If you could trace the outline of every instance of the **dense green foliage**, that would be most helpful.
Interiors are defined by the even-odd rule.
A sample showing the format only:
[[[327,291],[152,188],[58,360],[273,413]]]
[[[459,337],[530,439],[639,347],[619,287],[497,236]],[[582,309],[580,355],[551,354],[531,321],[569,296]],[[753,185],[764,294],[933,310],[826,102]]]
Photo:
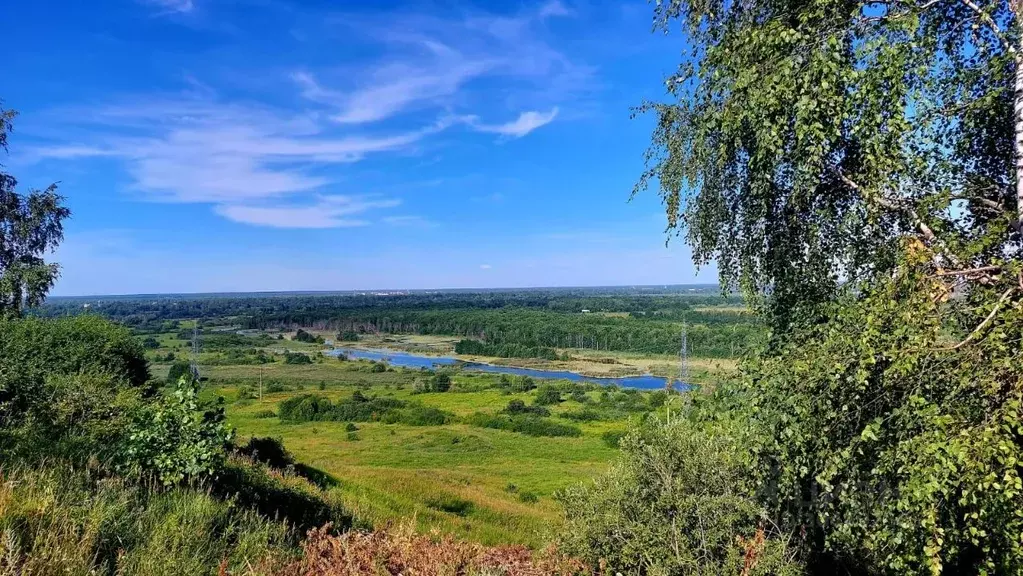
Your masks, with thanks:
[[[279,404],[278,414],[282,422],[334,421],[351,422],[381,421],[387,423],[402,423],[415,426],[440,425],[451,420],[451,415],[440,410],[392,398],[382,397],[367,398],[357,391],[351,397],[334,402],[322,395],[305,394],[288,398]]]
[[[519,344],[504,344],[500,345],[487,343],[479,340],[469,339],[462,339],[454,345],[456,354],[491,356],[506,358],[538,358],[552,360],[560,359],[555,349],[546,347],[529,347]]]
[[[148,366],[138,342],[128,330],[96,317],[82,316],[48,320],[29,318],[17,320],[0,320],[0,435],[28,431],[21,426],[31,426],[37,432],[48,430],[59,432],[52,420],[61,417],[51,409],[58,399],[67,400],[72,397],[88,403],[89,397],[74,391],[75,384],[67,379],[78,380],[82,388],[111,401],[120,394],[150,395]],[[74,408],[68,407],[69,417],[74,415]],[[0,442],[0,446],[9,447],[14,445]],[[102,404],[98,402],[95,409],[102,410]]]
[[[108,478],[102,480],[80,471],[53,465],[43,469],[6,468],[0,472],[0,574],[117,574],[130,575],[175,574],[216,575],[221,564],[232,573],[243,573],[246,567],[268,562],[266,574],[276,561],[293,556],[299,533],[284,522],[272,520],[201,491],[182,488],[155,491],[146,486]]]
[[[131,414],[122,440],[117,448],[117,466],[122,473],[134,477],[151,477],[165,485],[177,484],[185,480],[214,475],[221,469],[226,455],[225,451],[232,438],[231,430],[225,425],[223,408],[203,405],[198,398],[198,382],[190,377],[181,377],[174,391],[143,404]]]
[[[1006,326],[991,333],[967,351],[951,350],[938,318],[940,305],[906,279],[893,286],[877,288],[854,302],[840,302],[828,324],[798,332],[777,354],[753,360],[746,370],[757,462],[753,468],[766,502],[779,524],[804,533],[808,549],[829,551],[837,562],[860,569],[899,572],[927,571],[1013,573],[1021,569],[1023,522],[1023,480],[1019,464],[1023,432],[1018,355],[1005,353],[1020,340],[1019,328]],[[1015,326],[1022,320],[1015,311]]]
[[[318,343],[322,344],[324,341],[322,337],[311,334],[302,329],[298,329],[294,337],[293,338],[295,341],[307,343]]]
[[[311,364],[312,360],[309,355],[302,353],[295,353],[287,352],[284,356],[284,362],[287,364],[293,364],[297,365],[306,364]]]
[[[230,297],[168,296],[155,299],[106,298],[88,302],[91,309],[144,331],[162,331],[172,319],[201,318],[231,324],[240,321],[247,329],[291,329],[302,327],[337,332],[339,342],[370,333],[449,335],[479,342],[462,343],[467,353],[511,357],[537,357],[555,359],[554,348],[581,348],[648,353],[677,353],[683,320],[687,323],[689,345],[694,354],[710,357],[736,357],[764,333],[756,317],[729,309],[713,310],[718,305],[741,306],[741,300],[712,295],[708,288],[661,288],[657,293],[643,294],[643,289],[585,289],[460,292],[374,296],[353,294],[333,295],[259,295]],[[39,313],[52,314],[80,313],[82,300],[68,299],[48,303]],[[302,328],[298,328],[295,341],[321,342]],[[218,338],[239,337],[230,333],[215,333]],[[182,340],[191,336],[183,330]]]
[[[477,413],[468,418],[468,423],[475,426],[516,432],[531,436],[544,437],[559,437],[563,436],[576,437],[582,434],[581,430],[574,426],[559,423],[547,418],[532,414],[521,414],[509,415]]]
[[[716,424],[696,423],[681,419],[666,423],[652,420],[621,440],[622,457],[612,471],[595,482],[564,491],[559,497],[566,509],[567,521],[561,541],[565,550],[595,565],[605,562],[610,573],[651,574],[798,574],[802,571],[793,562],[783,539],[766,528],[761,521],[762,509],[750,495],[745,457],[738,438]]]
[[[656,25],[665,30],[680,26],[691,50],[666,85],[674,101],[644,106],[658,116],[648,168],[638,187],[656,181],[664,198],[671,228],[682,227],[698,261],[716,261],[724,287],[740,287],[771,329],[768,348],[747,362],[736,388],[752,463],[745,476],[773,523],[793,538],[810,570],[825,573],[1017,573],[1023,570],[1023,480],[1018,462],[1023,461],[1023,261],[1023,62],[1016,5],[1002,0],[979,2],[690,2],[676,0],[656,4]]]
[[[59,275],[59,265],[47,262],[42,258],[46,253],[55,250],[63,238],[63,222],[70,214],[54,183],[43,190],[32,190],[25,194],[16,193],[17,179],[3,170],[0,163],[0,317],[20,316],[24,308],[39,306]],[[17,112],[0,108],[0,149],[7,152],[7,139]]]

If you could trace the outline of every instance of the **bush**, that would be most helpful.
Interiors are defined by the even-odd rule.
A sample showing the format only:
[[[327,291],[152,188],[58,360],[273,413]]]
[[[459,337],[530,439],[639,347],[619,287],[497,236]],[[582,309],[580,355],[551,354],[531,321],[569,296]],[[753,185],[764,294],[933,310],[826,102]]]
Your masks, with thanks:
[[[539,496],[533,492],[529,491],[520,491],[518,498],[520,502],[527,503],[535,503],[539,501]]]
[[[440,425],[451,421],[451,415],[438,409],[410,403],[393,398],[383,397],[368,398],[357,390],[351,398],[342,400],[335,403],[323,396],[307,394],[292,397],[280,403],[278,412],[283,422],[331,421],[360,422],[377,421],[388,423],[400,423],[417,426]]]
[[[522,393],[523,392],[527,392],[536,388],[535,380],[527,376],[518,376],[512,383],[510,388],[512,392]]]
[[[446,424],[454,420],[451,414],[437,408],[424,406],[416,404],[413,404],[404,409],[392,410],[381,416],[380,421],[386,423],[400,423],[413,426],[437,426]]]
[[[284,363],[287,364],[295,365],[312,364],[312,359],[308,355],[303,353],[299,353],[285,352],[284,359]]]
[[[153,336],[147,336],[142,342],[143,348],[150,349],[156,349],[160,347],[159,343]]]
[[[570,398],[574,401],[582,404],[586,404],[592,401],[586,394],[584,390],[574,390],[571,394]]]
[[[285,448],[281,438],[263,437],[251,437],[246,445],[242,446],[237,449],[238,453],[249,457],[256,461],[260,462],[276,469],[283,469],[294,465],[294,458]]]
[[[747,480],[746,457],[733,437],[711,424],[678,420],[669,425],[653,421],[624,440],[620,459],[610,472],[590,484],[573,487],[556,495],[565,508],[566,523],[560,539],[563,551],[595,565],[606,562],[608,573],[653,574],[800,574],[802,569],[794,563],[784,541],[760,523],[764,511],[755,503]]]
[[[540,416],[550,416],[550,411],[542,406],[528,406],[521,400],[515,399],[510,401],[504,411],[506,413],[510,415],[533,414]]]
[[[567,411],[559,415],[563,418],[579,422],[588,422],[604,420],[605,419],[605,415],[598,411],[587,408],[576,411]]]
[[[451,379],[449,375],[445,373],[436,373],[431,380],[430,387],[431,391],[436,392],[447,392],[451,386]]]
[[[494,415],[482,413],[477,413],[468,418],[468,423],[473,426],[511,431],[538,437],[580,437],[582,433],[579,428],[554,422],[548,419],[531,415],[510,416],[506,415]]]
[[[112,376],[111,382],[143,389],[149,379],[148,364],[141,345],[128,329],[94,316],[85,315],[52,319],[29,318],[0,321],[0,403],[20,403],[30,399],[25,395],[41,388],[46,375],[88,373]]]
[[[429,508],[463,517],[468,515],[474,510],[474,504],[470,501],[448,495],[443,495],[430,498],[425,502]]]
[[[123,441],[118,447],[118,468],[124,473],[137,478],[152,478],[166,485],[175,484],[187,479],[193,479],[217,473],[224,461],[226,446],[233,435],[225,421],[223,408],[204,405],[198,399],[198,383],[182,377],[175,391],[154,401],[140,405],[131,417]]]
[[[168,384],[175,385],[182,377],[191,377],[191,366],[188,362],[178,361],[173,363],[169,369],[166,381]]]
[[[562,399],[559,390],[550,385],[543,385],[538,390],[534,402],[538,405],[553,405],[562,402]]]
[[[622,439],[626,436],[626,432],[621,430],[608,430],[601,435],[601,439],[608,447],[616,449],[620,447]]]

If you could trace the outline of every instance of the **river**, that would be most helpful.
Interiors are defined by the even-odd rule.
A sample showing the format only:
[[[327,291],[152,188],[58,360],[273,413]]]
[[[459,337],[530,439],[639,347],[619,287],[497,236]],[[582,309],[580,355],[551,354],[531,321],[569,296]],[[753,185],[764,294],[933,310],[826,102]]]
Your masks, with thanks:
[[[336,357],[343,353],[349,358],[381,361],[397,367],[434,369],[439,367],[460,365],[462,369],[491,373],[527,376],[537,379],[562,379],[580,382],[588,382],[603,385],[615,384],[624,387],[643,389],[662,389],[666,387],[667,379],[651,375],[620,377],[597,377],[587,376],[568,371],[523,368],[474,362],[465,362],[453,357],[417,355],[405,352],[378,349],[374,350],[339,347],[325,353]],[[689,387],[673,380],[676,389],[686,389]]]

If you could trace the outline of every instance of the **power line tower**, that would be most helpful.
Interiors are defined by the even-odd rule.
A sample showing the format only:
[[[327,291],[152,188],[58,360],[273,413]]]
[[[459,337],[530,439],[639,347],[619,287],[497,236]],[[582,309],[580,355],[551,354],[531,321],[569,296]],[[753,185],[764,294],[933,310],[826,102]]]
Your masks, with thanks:
[[[198,381],[200,377],[199,366],[199,356],[201,348],[199,325],[199,319],[196,319],[193,328],[193,332],[191,345],[190,364],[190,370],[193,380]]]
[[[688,354],[687,331],[687,324],[683,322],[680,339],[679,366],[677,381],[681,386],[688,386],[690,377]]]

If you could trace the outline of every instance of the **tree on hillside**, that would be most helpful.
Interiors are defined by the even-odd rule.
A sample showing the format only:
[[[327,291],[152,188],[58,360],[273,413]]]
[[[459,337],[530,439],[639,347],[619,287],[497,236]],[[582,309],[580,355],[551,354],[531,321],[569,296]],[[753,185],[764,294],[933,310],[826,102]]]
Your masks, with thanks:
[[[63,238],[63,221],[71,214],[63,204],[63,198],[56,193],[57,185],[52,184],[43,190],[32,190],[26,195],[16,193],[17,180],[5,171],[0,163],[0,316],[19,316],[25,307],[37,306],[41,303],[59,275],[59,265],[46,262],[43,258],[44,253],[55,249]],[[12,129],[16,111],[0,108],[0,147],[7,152],[7,136]]]
[[[690,48],[677,72],[666,80],[670,101],[641,106],[657,118],[646,171],[636,187],[659,186],[671,229],[684,235],[698,263],[716,262],[724,288],[740,288],[768,322],[772,337],[764,353],[745,362],[741,387],[753,477],[771,523],[794,537],[811,569],[825,572],[1016,573],[1023,569],[1023,479],[1019,462],[1023,461],[1023,266],[1023,52],[1017,6],[1004,0],[783,1],[658,1],[654,27],[681,30]]]
[[[911,248],[941,280],[934,288],[944,291],[964,280],[998,295],[1015,285],[1019,262],[1023,180],[1023,72],[1017,73],[1022,54],[1016,16],[1006,0],[975,3],[971,0],[869,2],[841,0],[818,2],[688,2],[673,0],[658,3],[654,23],[665,32],[678,25],[691,41],[690,54],[666,84],[674,102],[645,104],[640,110],[658,117],[646,171],[636,189],[656,182],[666,204],[669,226],[684,232],[698,262],[716,261],[724,285],[741,288],[782,327],[856,283],[886,276],[903,264]]]

